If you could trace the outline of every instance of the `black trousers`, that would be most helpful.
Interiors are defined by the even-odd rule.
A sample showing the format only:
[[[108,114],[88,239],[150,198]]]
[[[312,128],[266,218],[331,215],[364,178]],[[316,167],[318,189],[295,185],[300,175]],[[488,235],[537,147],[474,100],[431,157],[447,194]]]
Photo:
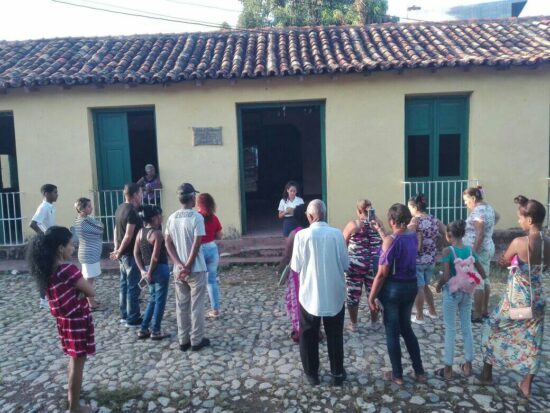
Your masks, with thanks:
[[[322,318],[326,335],[328,354],[330,362],[331,374],[337,376],[342,375],[344,371],[343,362],[343,331],[345,310],[343,306],[341,311],[337,315],[329,317],[319,317],[309,314],[300,304],[300,354],[303,367],[306,374],[310,376],[317,376],[319,369],[319,336],[321,320]]]

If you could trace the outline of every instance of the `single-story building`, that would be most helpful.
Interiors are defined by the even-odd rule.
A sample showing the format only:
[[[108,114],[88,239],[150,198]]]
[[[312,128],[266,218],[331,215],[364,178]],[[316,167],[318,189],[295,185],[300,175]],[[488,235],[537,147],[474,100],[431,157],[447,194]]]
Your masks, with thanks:
[[[429,197],[431,210],[446,221],[466,216],[461,197],[464,188],[479,181],[485,188],[487,200],[501,213],[500,228],[516,226],[513,197],[519,193],[545,201],[548,195],[550,111],[550,17],[499,20],[328,27],[278,28],[192,33],[89,38],[65,38],[0,42],[0,145],[1,179],[0,244],[20,244],[28,234],[28,223],[41,199],[39,188],[44,182],[58,184],[57,223],[70,226],[75,218],[73,204],[77,197],[94,195],[96,213],[109,222],[124,183],[141,178],[145,164],[155,164],[163,182],[162,205],[167,213],[178,208],[176,186],[187,180],[201,191],[213,194],[227,236],[278,232],[276,209],[286,180],[300,181],[304,198],[322,197],[328,204],[329,223],[342,228],[354,215],[355,200],[364,196],[372,200],[380,215],[393,202],[403,202],[409,194],[421,190]]]

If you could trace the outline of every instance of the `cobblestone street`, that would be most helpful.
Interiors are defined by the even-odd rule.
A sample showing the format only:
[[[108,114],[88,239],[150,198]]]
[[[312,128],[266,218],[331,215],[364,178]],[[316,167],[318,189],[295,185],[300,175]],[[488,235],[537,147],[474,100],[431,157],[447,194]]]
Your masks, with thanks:
[[[322,385],[314,388],[304,383],[298,349],[288,338],[290,325],[285,312],[284,289],[276,286],[273,266],[228,267],[220,273],[223,317],[206,323],[206,336],[212,340],[212,346],[199,352],[180,352],[176,337],[174,291],[170,290],[163,326],[173,337],[163,341],[137,340],[135,332],[118,323],[118,277],[112,274],[102,275],[97,284],[97,297],[106,306],[106,310],[94,313],[97,354],[86,362],[82,398],[102,412],[299,412],[407,412],[550,411],[550,328],[545,331],[543,367],[535,381],[532,400],[527,401],[516,392],[515,382],[521,378],[516,374],[495,368],[495,387],[477,387],[457,373],[454,380],[447,382],[434,377],[433,371],[441,365],[444,332],[441,317],[422,326],[414,325],[421,346],[422,356],[429,380],[426,386],[412,380],[408,355],[404,356],[405,384],[401,388],[382,379],[382,370],[390,369],[382,326],[372,327],[366,321],[364,301],[361,306],[359,332],[345,332],[345,362],[348,378],[342,388],[331,387],[325,342],[320,345]],[[0,275],[0,412],[63,412],[65,407],[67,357],[63,355],[56,330],[54,318],[47,311],[38,309],[38,294],[33,280],[26,274],[10,275]],[[481,365],[479,350],[480,327],[475,325],[476,360],[474,366],[476,373]],[[455,368],[462,359],[459,343]],[[493,283],[499,295],[505,285]],[[142,295],[142,312],[147,297]],[[441,295],[436,294],[438,309]]]

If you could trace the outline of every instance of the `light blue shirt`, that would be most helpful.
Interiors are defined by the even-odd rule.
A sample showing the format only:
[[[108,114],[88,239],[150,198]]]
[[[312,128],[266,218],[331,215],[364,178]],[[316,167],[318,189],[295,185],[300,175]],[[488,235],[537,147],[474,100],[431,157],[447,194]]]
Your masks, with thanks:
[[[308,313],[318,317],[329,316],[334,316],[342,310],[346,297],[345,271],[349,268],[349,260],[345,241],[341,231],[331,227],[325,222],[316,222],[306,229],[300,231],[295,235],[291,265],[291,269],[300,274],[299,302]]]

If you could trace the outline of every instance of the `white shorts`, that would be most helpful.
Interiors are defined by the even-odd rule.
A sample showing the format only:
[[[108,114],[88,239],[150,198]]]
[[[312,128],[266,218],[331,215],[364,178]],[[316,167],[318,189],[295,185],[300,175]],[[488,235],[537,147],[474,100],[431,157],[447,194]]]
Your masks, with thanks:
[[[101,266],[100,262],[96,262],[98,263],[88,264],[82,263],[82,273],[85,279],[89,279],[94,278],[100,275],[101,273]]]

